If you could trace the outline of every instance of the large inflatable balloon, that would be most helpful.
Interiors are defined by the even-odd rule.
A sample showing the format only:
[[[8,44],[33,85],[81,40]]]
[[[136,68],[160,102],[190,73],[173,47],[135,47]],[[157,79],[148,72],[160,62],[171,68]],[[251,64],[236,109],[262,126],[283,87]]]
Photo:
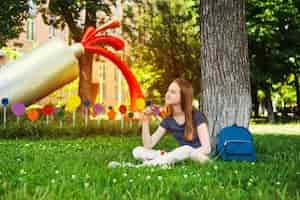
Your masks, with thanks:
[[[112,52],[97,45],[101,44],[105,44],[112,47],[116,50],[120,50],[124,48],[124,41],[116,36],[104,35],[99,34],[105,31],[105,30],[118,27],[121,24],[115,20],[107,23],[103,25],[96,29],[92,27],[88,28],[84,34],[81,42],[87,52],[96,53],[101,55],[107,58],[115,64],[120,69],[126,80],[128,84],[131,100],[131,110],[136,112],[136,100],[144,98],[140,86],[135,77],[127,65],[117,56]]]
[[[53,39],[44,44],[14,61],[4,67],[0,68],[0,99],[5,97],[10,99],[9,105],[18,102],[22,102],[27,106],[34,103],[40,99],[48,95],[68,83],[76,79],[79,75],[78,58],[85,52],[96,53],[107,58],[119,68],[128,83],[131,101],[131,111],[136,111],[136,99],[144,99],[140,86],[135,77],[127,65],[116,55],[112,52],[98,45],[108,45],[112,47],[116,50],[120,50],[124,48],[124,41],[117,37],[104,34],[101,35],[105,30],[117,27],[121,25],[118,21],[114,20],[103,25],[96,29],[92,27],[88,28],[84,34],[81,43],[76,43],[70,47],[64,41],[57,39]],[[1,103],[0,108],[4,107]]]

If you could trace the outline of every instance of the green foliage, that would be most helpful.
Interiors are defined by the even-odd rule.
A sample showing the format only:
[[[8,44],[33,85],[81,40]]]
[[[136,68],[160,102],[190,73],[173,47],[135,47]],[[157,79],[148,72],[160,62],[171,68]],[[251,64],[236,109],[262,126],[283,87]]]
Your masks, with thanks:
[[[22,31],[23,31],[24,20],[28,18],[29,16],[29,5],[27,0],[4,0],[6,1],[2,1],[0,8],[0,47],[4,46],[9,39],[17,38]]]
[[[263,82],[275,83],[284,80],[293,70],[294,66],[289,62],[289,58],[297,56],[300,45],[300,38],[298,37],[300,33],[300,22],[299,3],[298,1],[289,0],[285,1],[281,0],[269,0],[265,1],[253,0],[247,0],[247,24],[249,43],[249,47],[251,67],[251,74],[252,82]]]
[[[147,64],[147,62],[144,63],[146,64],[141,66],[141,63],[135,63],[132,65],[131,65],[133,73],[134,73],[138,81],[142,86],[145,95],[150,98],[151,96],[152,101],[156,103],[161,103],[161,99],[163,95],[163,94],[160,93],[158,89],[153,88],[151,89],[156,83],[158,80],[162,80],[163,78],[163,70],[157,70],[151,65]]]
[[[277,103],[277,107],[281,108],[284,105],[295,105],[297,101],[296,92],[297,88],[295,83],[296,79],[292,82],[289,80],[291,75],[299,77],[300,65],[299,59],[300,43],[299,34],[300,36],[300,0],[267,0],[263,1],[259,0],[247,0],[247,23],[249,50],[249,56],[251,72],[251,83],[254,88],[265,90],[271,90],[272,96],[272,100]],[[260,99],[261,104],[268,100]]]
[[[154,94],[164,94],[167,87],[172,80],[179,77],[187,79],[192,81],[195,90],[195,94],[198,95],[200,91],[199,81],[200,73],[199,62],[200,52],[199,29],[197,22],[198,11],[194,11],[195,1],[183,1],[179,0],[175,1],[169,1],[153,0],[151,1],[146,1],[145,5],[138,7],[136,11],[131,5],[125,12],[126,18],[123,25],[123,29],[129,37],[131,41],[132,47],[130,64],[134,67],[134,72],[145,70],[145,72],[151,71],[151,76],[143,76],[141,80],[143,87],[151,92],[147,95],[151,98],[159,100]]]
[[[276,100],[277,104],[277,107],[282,108],[283,108],[283,105],[287,106],[291,106],[295,104],[296,100],[296,92],[293,86],[294,79],[294,75],[290,75],[285,82],[280,82],[276,84],[273,85],[272,99]]]
[[[14,60],[16,59],[22,55],[23,54],[19,52],[7,47],[6,47],[2,48],[2,49],[9,58],[10,60]]]
[[[96,13],[101,12],[105,14],[105,17],[111,14],[110,5],[111,5],[110,1],[81,0],[64,0],[66,1],[50,0],[49,3],[44,0],[35,0],[39,8],[39,13],[41,11],[44,22],[49,25],[53,25],[54,27],[64,29],[67,25],[71,33],[71,37],[76,41],[80,41],[84,30],[89,26],[93,26],[95,27],[97,23],[104,23],[104,18],[97,17]],[[85,16],[82,16],[82,13],[85,13]]]

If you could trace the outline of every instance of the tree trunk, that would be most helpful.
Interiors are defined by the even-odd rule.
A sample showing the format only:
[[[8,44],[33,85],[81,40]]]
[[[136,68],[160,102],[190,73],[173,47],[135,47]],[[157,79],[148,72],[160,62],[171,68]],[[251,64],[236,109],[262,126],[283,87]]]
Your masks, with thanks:
[[[258,89],[257,85],[255,85],[253,84],[251,88],[251,94],[253,105],[254,117],[257,118],[259,117],[259,108],[258,93]]]
[[[272,123],[273,121],[274,123],[275,118],[274,111],[272,103],[271,94],[271,84],[266,83],[266,84],[263,85],[264,90],[265,94],[265,105],[267,110],[268,116],[268,121]]]
[[[297,73],[296,72],[294,73],[295,79],[294,84],[295,82],[296,97],[297,105],[296,109],[296,113],[299,117],[300,115],[300,93],[299,82],[299,78]]]
[[[200,9],[201,15],[201,104],[201,108],[208,118],[209,126],[209,130],[211,135],[213,147],[216,142],[216,137],[221,128],[234,124],[245,127],[249,126],[251,106],[250,71],[248,61],[248,51],[247,36],[245,24],[245,0],[202,0]]]
[[[96,99],[99,89],[99,85],[98,83],[94,83],[92,82],[93,74],[93,54],[91,53],[86,53],[80,57],[79,60],[80,73],[79,78],[79,97],[80,95],[82,101],[87,100],[90,102],[90,106],[92,107],[95,103]],[[86,7],[85,18],[85,25],[84,30],[85,30],[90,26],[96,27],[96,9],[94,9],[91,5],[87,5]],[[84,110],[82,106],[81,107],[81,111],[84,112]],[[88,3],[91,4],[92,2]]]
[[[79,78],[79,97],[80,95],[82,101],[87,100],[90,102],[90,106],[93,106],[95,103],[99,88],[99,85],[97,84],[92,83],[92,70],[93,58],[93,54],[89,53],[86,53],[80,57],[79,60],[80,73]]]

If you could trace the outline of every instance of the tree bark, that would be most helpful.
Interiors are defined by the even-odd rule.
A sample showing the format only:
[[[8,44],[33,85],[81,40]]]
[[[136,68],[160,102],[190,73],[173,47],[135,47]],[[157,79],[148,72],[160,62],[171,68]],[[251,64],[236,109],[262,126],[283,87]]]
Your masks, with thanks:
[[[274,109],[273,108],[271,96],[271,84],[265,83],[263,86],[263,87],[265,94],[265,106],[267,110],[268,116],[268,121],[272,123],[273,122],[275,121]]]
[[[300,115],[300,95],[299,80],[298,73],[295,72],[294,74],[295,78],[294,85],[295,83],[296,97],[297,106],[296,109],[296,113],[299,117]]]
[[[201,29],[201,101],[201,108],[208,118],[209,128],[212,140],[213,147],[215,147],[216,137],[221,128],[234,124],[248,128],[249,125],[251,106],[250,71],[248,61],[248,46],[246,29],[245,24],[245,0],[202,0],[200,9]]]
[[[80,57],[79,60],[80,73],[79,78],[79,95],[82,101],[87,100],[90,102],[90,106],[93,106],[95,103],[99,88],[99,84],[92,83],[92,72],[93,58],[93,54],[89,53],[86,53]]]
[[[259,108],[258,93],[258,89],[257,85],[253,84],[251,88],[251,95],[253,104],[253,108],[252,108],[254,112],[254,117],[257,118],[259,117]]]
[[[82,101],[87,100],[90,102],[90,106],[92,106],[95,104],[98,92],[99,92],[99,83],[94,83],[92,82],[93,72],[93,54],[91,53],[84,53],[79,59],[80,74],[79,77],[79,95]],[[85,14],[85,26],[84,28],[85,30],[90,26],[96,27],[96,11],[89,6],[87,6]],[[81,111],[84,112],[83,106],[81,106]]]

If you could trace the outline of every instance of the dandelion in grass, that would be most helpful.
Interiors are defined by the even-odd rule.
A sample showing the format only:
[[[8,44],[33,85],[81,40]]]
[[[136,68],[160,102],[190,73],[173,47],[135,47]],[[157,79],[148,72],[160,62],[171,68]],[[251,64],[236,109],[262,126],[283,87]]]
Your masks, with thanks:
[[[186,174],[184,174],[183,177],[186,178],[189,176]]]
[[[209,176],[210,176],[210,172],[206,172],[206,175]]]
[[[128,174],[127,173],[123,173],[123,176],[126,177],[127,177]]]
[[[167,165],[163,165],[162,164],[161,169],[167,169],[169,167]]]
[[[130,179],[129,182],[132,183],[133,181],[133,179]]]
[[[216,165],[214,165],[214,170],[218,171],[216,170],[218,170],[218,166]]]
[[[71,177],[72,179],[76,179],[76,175],[72,175]]]
[[[56,182],[55,179],[52,179],[51,182],[53,184]]]
[[[84,185],[85,188],[89,187],[89,183],[87,182],[85,182]]]
[[[23,169],[21,169],[20,172],[21,175],[25,175],[26,173],[27,172]]]
[[[158,176],[158,180],[161,181],[162,180],[162,176]]]
[[[152,177],[148,175],[147,177],[146,175],[146,180],[150,180],[151,178]]]
[[[237,174],[238,174],[238,170],[235,170],[234,173]]]
[[[281,184],[279,180],[278,182],[277,180],[276,185],[280,185]]]
[[[113,182],[114,183],[118,182],[117,181],[114,177]]]
[[[59,171],[57,170],[56,169],[55,174],[59,174]]]

